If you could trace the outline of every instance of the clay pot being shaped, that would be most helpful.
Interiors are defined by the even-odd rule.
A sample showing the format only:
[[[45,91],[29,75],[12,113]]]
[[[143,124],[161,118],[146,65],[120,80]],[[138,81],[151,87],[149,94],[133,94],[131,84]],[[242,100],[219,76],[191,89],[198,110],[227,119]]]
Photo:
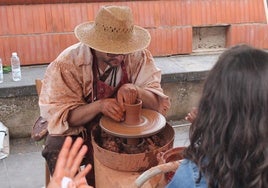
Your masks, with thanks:
[[[137,100],[135,104],[124,104],[125,110],[125,114],[124,121],[120,122],[114,120],[107,116],[102,116],[99,123],[102,129],[109,134],[119,137],[124,138],[139,138],[151,136],[158,133],[161,129],[165,127],[166,123],[166,120],[164,116],[158,112],[150,109],[142,108],[142,102],[139,98],[139,100]]]
[[[130,125],[128,126],[133,126],[138,125],[142,122],[141,115],[142,106],[142,102],[139,98],[138,100],[137,98],[136,103],[132,104],[129,104],[125,103],[124,106],[126,111],[125,112],[125,124]]]

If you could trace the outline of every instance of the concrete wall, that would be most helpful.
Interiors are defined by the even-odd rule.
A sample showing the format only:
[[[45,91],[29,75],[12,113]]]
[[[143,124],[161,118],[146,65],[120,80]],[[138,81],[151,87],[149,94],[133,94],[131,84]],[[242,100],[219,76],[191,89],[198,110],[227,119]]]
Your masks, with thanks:
[[[27,89],[32,90],[32,94],[27,94],[27,96],[23,96],[24,94],[20,96],[0,97],[0,121],[9,128],[10,136],[11,138],[28,137],[30,136],[31,129],[34,123],[39,116],[38,98],[34,86]],[[171,99],[172,105],[167,117],[167,121],[176,121],[182,119],[191,108],[191,107],[196,105],[201,91],[202,85],[202,81],[181,81],[177,82],[171,82],[162,84],[164,91]]]
[[[162,78],[161,82],[164,93],[170,97],[171,101],[171,107],[167,115],[167,121],[171,122],[180,120],[184,118],[186,114],[190,111],[192,107],[197,105],[199,99],[202,91],[203,83],[209,71],[216,61],[220,53],[212,53],[207,55],[201,54],[197,54],[189,56],[182,55],[178,56],[160,57],[154,57],[156,66],[160,68],[162,72]],[[47,66],[46,65],[32,66],[22,67],[22,80],[18,82],[12,81],[11,74],[4,74],[4,82],[0,84],[0,121],[4,123],[9,129],[11,138],[26,137],[30,137],[31,129],[34,123],[39,116],[38,98],[35,86],[35,79],[42,79]]]
[[[37,96],[18,96],[20,97],[0,98],[0,119],[3,124],[9,128],[10,137],[13,138],[25,137],[29,137],[30,135],[31,130],[32,126],[36,120],[36,119],[39,115],[38,98]]]
[[[187,113],[190,112],[191,108],[197,105],[201,94],[203,82],[203,80],[198,80],[200,81],[188,81],[190,82],[183,81],[171,83],[163,83],[162,85],[165,92],[170,98],[171,100],[171,107],[168,114],[167,119],[169,121],[177,121],[184,118]]]

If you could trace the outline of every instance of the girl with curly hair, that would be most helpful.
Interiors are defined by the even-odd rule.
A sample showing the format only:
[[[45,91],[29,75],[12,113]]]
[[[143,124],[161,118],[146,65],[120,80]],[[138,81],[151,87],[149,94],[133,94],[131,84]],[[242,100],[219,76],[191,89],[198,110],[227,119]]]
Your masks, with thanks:
[[[190,128],[190,144],[186,149],[184,153],[184,159],[177,170],[173,178],[167,187],[170,188],[190,187],[229,188],[268,188],[268,53],[262,50],[246,45],[237,45],[223,52],[209,74],[204,84],[203,92],[198,107],[198,112]]]

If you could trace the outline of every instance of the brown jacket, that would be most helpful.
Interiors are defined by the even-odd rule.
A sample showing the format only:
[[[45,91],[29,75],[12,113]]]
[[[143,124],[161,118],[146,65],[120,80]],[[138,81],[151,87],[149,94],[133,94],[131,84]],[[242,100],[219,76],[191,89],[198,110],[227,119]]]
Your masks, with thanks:
[[[67,120],[69,111],[81,105],[86,104],[85,97],[89,95],[93,90],[92,54],[89,47],[81,43],[77,43],[67,48],[52,62],[50,64],[47,69],[44,77],[42,89],[39,99],[39,103],[41,116],[48,120],[48,130],[50,134],[62,134],[66,131],[70,132]],[[140,87],[150,91],[158,95],[160,103],[159,101],[158,111],[165,116],[170,106],[169,98],[164,94],[160,84],[161,78],[161,71],[155,66],[153,58],[151,54],[147,49],[126,55],[124,60],[130,82]],[[80,133],[83,127],[72,127],[72,133],[76,134]]]

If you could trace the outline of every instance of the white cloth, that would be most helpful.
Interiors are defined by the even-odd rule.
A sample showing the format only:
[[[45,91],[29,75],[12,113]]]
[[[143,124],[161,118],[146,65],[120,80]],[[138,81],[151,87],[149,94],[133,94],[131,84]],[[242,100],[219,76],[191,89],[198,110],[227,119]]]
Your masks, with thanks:
[[[72,182],[72,181],[73,180],[68,177],[66,177],[64,176],[61,182],[61,188],[68,188],[69,183]]]
[[[5,127],[1,121],[0,124],[0,159],[2,159],[8,156],[10,151],[9,142],[9,135],[8,128],[6,126]]]

